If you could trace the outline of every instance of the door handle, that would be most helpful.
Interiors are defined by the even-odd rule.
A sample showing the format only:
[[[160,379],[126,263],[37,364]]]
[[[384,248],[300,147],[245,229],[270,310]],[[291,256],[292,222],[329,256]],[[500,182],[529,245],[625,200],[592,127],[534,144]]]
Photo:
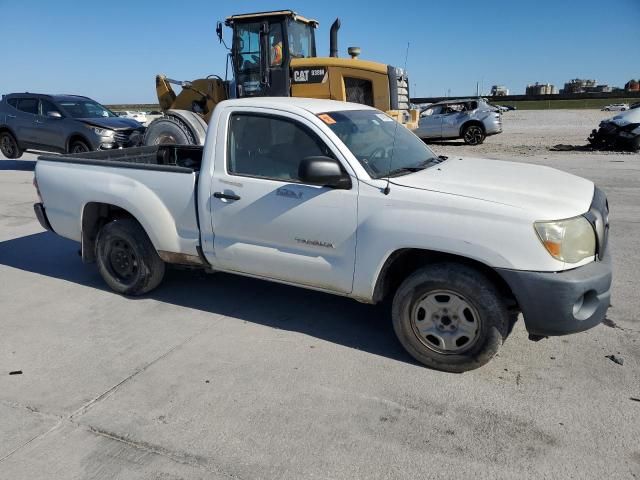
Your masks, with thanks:
[[[45,123],[43,121],[35,120],[34,122],[37,124],[41,124]]]
[[[7,117],[10,118],[16,118],[16,116],[11,114],[8,114]]]
[[[213,195],[215,198],[231,200],[240,200],[241,197],[232,193],[228,194],[223,192],[215,192]]]

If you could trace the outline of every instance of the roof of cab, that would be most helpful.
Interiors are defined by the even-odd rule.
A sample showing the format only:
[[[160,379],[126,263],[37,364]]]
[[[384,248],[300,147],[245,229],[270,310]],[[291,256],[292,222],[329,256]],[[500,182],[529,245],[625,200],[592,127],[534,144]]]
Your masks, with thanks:
[[[225,26],[231,26],[235,22],[240,21],[244,21],[258,19],[266,17],[277,17],[279,16],[290,17],[298,21],[317,27],[320,23],[314,19],[309,19],[302,16],[291,10],[279,10],[275,11],[271,11],[251,13],[228,16],[225,20]]]
[[[338,111],[355,110],[375,110],[374,108],[363,104],[332,100],[305,98],[279,97],[254,97],[250,98],[236,99],[227,100],[220,103],[229,106],[234,106],[257,107],[281,109],[286,106],[289,110],[292,107],[299,109],[305,110],[313,114]]]

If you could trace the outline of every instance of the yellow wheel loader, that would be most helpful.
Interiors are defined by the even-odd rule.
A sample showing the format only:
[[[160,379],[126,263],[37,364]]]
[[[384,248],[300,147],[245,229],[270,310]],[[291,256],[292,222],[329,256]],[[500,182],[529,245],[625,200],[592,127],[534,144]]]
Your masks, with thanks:
[[[337,18],[330,29],[330,57],[318,57],[316,53],[315,32],[319,22],[301,16],[290,10],[275,11],[231,16],[225,20],[225,25],[232,28],[232,40],[226,66],[232,65],[233,78],[229,80],[214,75],[191,81],[177,81],[160,74],[156,78],[156,89],[163,116],[155,120],[148,126],[144,140],[145,145],[172,143],[179,144],[203,144],[207,125],[216,104],[224,99],[260,96],[285,96],[330,99],[366,104],[384,111],[401,123],[412,129],[417,127],[418,111],[410,108],[408,77],[403,69],[389,65],[358,59],[359,48],[349,48],[350,58],[338,58],[337,36],[340,22]],[[218,22],[216,30],[220,42],[224,42],[222,22]],[[182,89],[176,96],[171,84],[179,85]]]

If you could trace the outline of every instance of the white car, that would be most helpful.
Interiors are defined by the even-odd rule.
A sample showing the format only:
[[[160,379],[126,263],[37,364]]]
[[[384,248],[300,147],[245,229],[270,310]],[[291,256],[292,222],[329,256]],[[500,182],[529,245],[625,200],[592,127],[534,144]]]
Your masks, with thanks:
[[[602,108],[602,111],[624,111],[629,110],[630,106],[627,104],[619,103],[621,104],[611,104],[606,106]]]
[[[606,195],[589,180],[544,166],[492,160],[438,157],[422,140],[383,112],[361,104],[316,99],[264,97],[222,101],[214,108],[204,146],[163,145],[71,156],[41,156],[36,165],[34,183],[41,201],[33,206],[42,227],[80,243],[83,261],[95,263],[108,286],[122,295],[142,295],[161,283],[168,262],[211,271],[222,271],[298,286],[371,303],[393,298],[391,318],[396,335],[409,354],[431,368],[459,372],[477,368],[490,360],[508,335],[519,310],[532,339],[587,330],[603,321],[610,302],[611,262],[607,247],[608,211]]]
[[[118,115],[122,117],[133,119],[146,126],[148,122],[148,119],[145,112],[127,111],[120,111],[122,112],[118,112]]]

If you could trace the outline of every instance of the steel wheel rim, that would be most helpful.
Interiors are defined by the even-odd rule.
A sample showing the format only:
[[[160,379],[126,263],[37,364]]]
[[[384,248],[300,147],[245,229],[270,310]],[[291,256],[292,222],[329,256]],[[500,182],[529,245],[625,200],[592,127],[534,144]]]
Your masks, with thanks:
[[[481,128],[476,126],[471,126],[473,127],[468,128],[465,134],[465,140],[470,144],[475,145],[480,143],[483,134]]]
[[[410,313],[412,330],[420,342],[430,349],[441,354],[457,354],[472,348],[478,340],[481,330],[479,313],[472,303],[459,293],[449,290],[436,290],[427,292],[415,303]]]
[[[110,273],[119,281],[125,284],[133,283],[139,271],[139,260],[133,248],[129,242],[121,238],[116,238],[111,243],[106,256],[107,260],[107,266]]]

